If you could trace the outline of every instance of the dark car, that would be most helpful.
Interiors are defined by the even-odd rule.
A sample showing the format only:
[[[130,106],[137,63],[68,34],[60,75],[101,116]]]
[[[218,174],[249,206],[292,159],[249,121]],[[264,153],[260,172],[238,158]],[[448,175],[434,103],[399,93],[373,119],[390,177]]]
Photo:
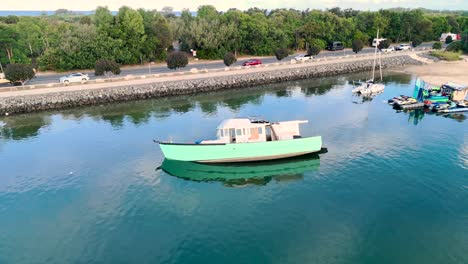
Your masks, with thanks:
[[[327,49],[331,51],[342,50],[344,49],[344,47],[342,43],[343,42],[339,42],[337,41],[335,42],[330,42],[327,48]]]
[[[246,61],[241,65],[244,66],[249,66],[258,65],[262,64],[262,61],[258,59],[250,59]]]

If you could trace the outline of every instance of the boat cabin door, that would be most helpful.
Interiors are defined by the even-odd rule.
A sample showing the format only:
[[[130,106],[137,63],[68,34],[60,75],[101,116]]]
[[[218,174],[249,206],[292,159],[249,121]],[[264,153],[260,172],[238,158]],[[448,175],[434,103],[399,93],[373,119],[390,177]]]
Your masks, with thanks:
[[[234,128],[230,128],[229,131],[229,142],[232,143],[236,143],[236,132]]]

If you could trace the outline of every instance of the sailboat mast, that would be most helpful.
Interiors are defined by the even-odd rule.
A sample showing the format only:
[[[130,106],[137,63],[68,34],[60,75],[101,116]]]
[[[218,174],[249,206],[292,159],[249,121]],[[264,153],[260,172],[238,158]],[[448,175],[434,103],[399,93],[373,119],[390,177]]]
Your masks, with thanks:
[[[378,42],[379,32],[379,28],[377,32],[376,43],[374,57],[373,65],[372,74],[372,81],[376,80],[375,79],[375,69],[376,63],[377,49],[379,41]]]
[[[379,63],[380,71],[381,83],[383,80],[382,72],[382,68],[381,55],[383,54],[379,53]]]

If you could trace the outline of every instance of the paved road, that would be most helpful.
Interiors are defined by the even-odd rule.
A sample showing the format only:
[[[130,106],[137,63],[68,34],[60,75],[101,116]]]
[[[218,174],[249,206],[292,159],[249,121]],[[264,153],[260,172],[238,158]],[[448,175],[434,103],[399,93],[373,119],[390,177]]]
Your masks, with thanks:
[[[176,70],[169,70],[166,65],[154,65],[150,68],[147,66],[127,68],[122,68],[121,76],[130,75],[138,75],[173,72],[176,71],[189,71],[193,68],[202,69],[217,69],[226,67],[222,61],[218,61],[216,62],[206,62],[189,64],[184,68]],[[45,74],[43,75],[39,74],[27,83],[32,85],[36,84],[58,83],[60,78],[66,74]],[[335,56],[351,55],[354,54],[351,49],[347,49],[340,51],[323,51],[315,58],[323,58]],[[264,64],[271,64],[279,61],[274,57],[266,57],[261,59]],[[374,52],[374,48],[366,47],[358,54],[368,54]],[[423,43],[417,49],[432,47],[432,43]],[[241,66],[246,59],[241,59],[232,66]],[[88,73],[91,79],[95,79],[94,72],[83,71],[81,72]],[[295,57],[296,55],[291,55],[284,59],[285,62]],[[8,84],[0,84],[0,87],[6,87],[11,86]]]

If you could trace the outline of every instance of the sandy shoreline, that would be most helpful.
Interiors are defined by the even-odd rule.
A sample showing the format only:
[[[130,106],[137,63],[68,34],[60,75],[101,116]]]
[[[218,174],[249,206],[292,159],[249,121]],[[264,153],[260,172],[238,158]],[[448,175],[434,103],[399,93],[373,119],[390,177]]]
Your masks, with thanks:
[[[411,66],[403,68],[403,72],[413,74],[417,76],[428,83],[438,86],[447,82],[451,82],[464,85],[468,85],[468,62],[465,56],[464,60],[453,62],[442,61],[434,63],[417,66]]]

